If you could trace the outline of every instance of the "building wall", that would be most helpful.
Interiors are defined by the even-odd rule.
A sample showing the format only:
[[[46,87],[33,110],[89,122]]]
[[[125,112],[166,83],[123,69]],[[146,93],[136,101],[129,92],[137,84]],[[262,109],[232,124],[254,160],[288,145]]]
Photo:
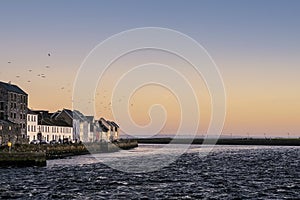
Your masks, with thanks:
[[[26,125],[27,119],[26,121],[27,109],[27,95],[20,94],[12,92],[8,92],[7,111],[8,116],[8,120],[17,124],[19,124],[19,125],[21,129],[21,133],[26,136]]]
[[[12,134],[15,134],[21,140],[22,138],[25,142],[26,141],[27,123],[26,116],[27,114],[28,96],[24,94],[9,91],[6,89],[2,87],[0,87],[0,120],[6,120],[10,121],[14,123],[18,126],[19,130],[19,131]]]
[[[4,120],[0,120],[0,145],[6,145],[8,141],[12,142],[13,144],[17,142],[19,142],[17,136],[19,134],[15,134],[20,132],[19,127],[18,125]]]
[[[42,125],[38,125],[38,115],[31,114],[27,114],[27,124],[28,122],[27,128],[27,132],[29,139],[29,141],[36,140],[37,138],[37,133],[40,132],[42,133],[42,139],[47,141],[48,142],[52,140],[60,141],[58,140],[61,139],[67,138],[70,140],[74,140],[73,135],[73,127],[59,126]]]
[[[80,141],[85,142],[89,142],[89,133],[88,129],[89,131],[89,126],[90,126],[88,122],[86,121],[81,121],[80,124]]]
[[[38,128],[38,115],[36,114],[27,114],[27,136],[29,140],[29,142],[37,138],[36,137],[36,136],[38,132],[37,130]]]
[[[7,109],[8,109],[8,91],[3,88],[0,87],[0,120],[3,120],[8,117]],[[5,116],[6,114],[7,116]]]

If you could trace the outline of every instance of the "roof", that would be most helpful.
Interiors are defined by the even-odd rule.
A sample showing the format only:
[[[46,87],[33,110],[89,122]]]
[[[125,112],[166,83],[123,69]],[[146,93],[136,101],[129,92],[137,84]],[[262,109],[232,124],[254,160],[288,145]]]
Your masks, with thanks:
[[[80,111],[76,110],[74,110],[73,113],[73,117],[76,119],[80,119],[82,121],[87,121],[87,119]]]
[[[105,132],[106,132],[110,129],[109,128],[105,126],[102,122],[103,121],[98,121],[100,129]]]
[[[59,115],[61,111],[58,111],[56,112],[51,115],[51,118],[55,118]]]
[[[112,131],[114,126],[114,128],[119,128],[119,127],[115,122],[106,120],[105,120],[102,116],[98,122],[100,126],[100,127],[103,131],[104,128],[106,131],[110,128]]]
[[[14,125],[16,125],[16,123],[14,123],[8,120],[2,120],[1,118],[0,123],[1,124]]]
[[[34,111],[30,109],[29,108],[27,114],[37,115],[39,114]]]
[[[34,114],[38,115],[38,125],[58,126],[62,126],[71,127],[68,123],[63,120],[57,119],[54,117],[56,113],[49,113],[49,111],[43,110],[30,110],[30,113],[28,114]]]
[[[94,120],[94,116],[86,116],[86,117],[89,122],[93,122]]]
[[[71,110],[67,109],[63,109],[62,113],[63,112],[66,112],[69,116],[69,117],[73,119],[73,112]]]
[[[68,125],[67,122],[66,122],[62,120],[58,120],[47,118],[45,119],[40,120],[38,124],[41,125],[56,126],[71,127],[73,126]]]
[[[114,127],[119,128],[119,125],[112,121],[110,122]]]
[[[17,86],[10,83],[1,82],[0,80],[0,87],[2,87],[8,91],[17,93],[25,95],[27,95],[27,93],[25,93],[22,89]]]

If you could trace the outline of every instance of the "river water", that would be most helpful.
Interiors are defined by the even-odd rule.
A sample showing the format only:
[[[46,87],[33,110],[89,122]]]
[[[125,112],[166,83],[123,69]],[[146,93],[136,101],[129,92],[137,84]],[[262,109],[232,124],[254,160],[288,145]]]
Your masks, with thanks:
[[[0,199],[103,199],[300,199],[300,147],[276,147],[254,146],[217,146],[205,156],[198,153],[204,150],[200,145],[193,145],[187,152],[176,158],[176,148],[171,148],[162,155],[156,149],[161,149],[163,145],[141,145],[137,148],[132,150],[106,154],[90,155],[79,156],[65,159],[47,161],[47,167],[40,168],[36,167],[26,168],[10,168],[0,169]],[[150,155],[156,159],[175,158],[173,163],[165,162],[154,171],[148,170],[154,165],[146,158]],[[136,173],[126,169],[132,169],[132,165],[127,167],[123,161],[127,161],[135,166],[137,172],[141,169],[147,169],[140,173]],[[137,157],[143,158],[140,163],[133,159]]]

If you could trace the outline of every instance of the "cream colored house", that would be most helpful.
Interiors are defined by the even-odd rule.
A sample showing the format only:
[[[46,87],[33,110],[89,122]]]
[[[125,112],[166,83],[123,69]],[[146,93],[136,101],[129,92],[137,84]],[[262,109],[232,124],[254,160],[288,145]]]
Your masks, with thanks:
[[[29,110],[27,116],[27,136],[30,140],[28,141],[37,140],[37,135],[40,131],[42,134],[42,139],[48,142],[52,140],[58,141],[66,138],[70,141],[74,141],[73,134],[73,126],[70,126],[65,122],[61,120],[57,120],[52,117],[53,114],[48,112],[49,111],[35,111]]]

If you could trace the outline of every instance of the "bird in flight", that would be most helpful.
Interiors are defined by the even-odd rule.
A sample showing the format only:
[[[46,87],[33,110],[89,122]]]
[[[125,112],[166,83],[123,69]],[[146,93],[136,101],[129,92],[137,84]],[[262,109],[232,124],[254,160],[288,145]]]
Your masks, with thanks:
[[[27,71],[32,72],[32,70],[30,69]]]
[[[12,61],[8,61],[8,64],[12,63],[10,62]]]
[[[51,56],[50,52],[49,54],[48,52],[48,56]]]
[[[50,66],[45,66],[46,68],[50,68]]]
[[[18,75],[15,77],[20,78],[20,76]]]

